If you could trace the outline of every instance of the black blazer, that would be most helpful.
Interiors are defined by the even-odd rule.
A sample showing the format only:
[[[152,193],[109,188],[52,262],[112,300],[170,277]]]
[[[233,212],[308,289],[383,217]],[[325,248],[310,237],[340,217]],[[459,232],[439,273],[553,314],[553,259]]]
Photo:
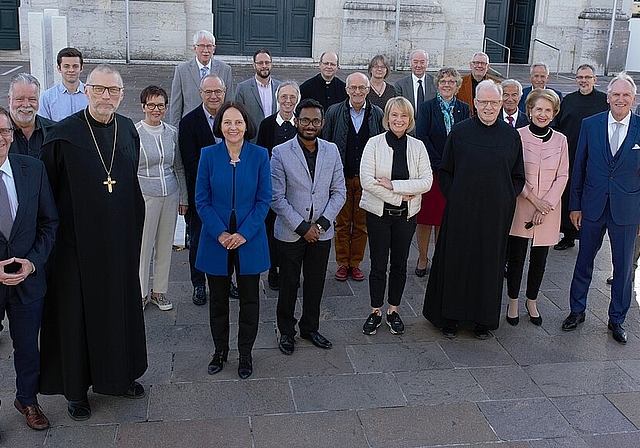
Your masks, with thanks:
[[[428,153],[432,169],[436,171],[440,166],[445,144],[447,137],[443,114],[438,103],[437,97],[424,102],[419,106],[416,122],[416,137],[423,141]],[[470,117],[470,113],[469,105],[462,101],[456,99],[453,113],[454,125]]]
[[[31,303],[44,297],[46,289],[45,266],[54,244],[58,223],[58,215],[56,206],[43,163],[39,160],[32,157],[18,154],[9,154],[8,158],[12,170],[19,204],[13,226],[8,239],[0,232],[0,261],[15,257],[27,259],[35,265],[36,271],[19,284],[15,286],[6,286],[0,283],[0,295],[5,295],[5,288],[15,288],[19,298],[25,304]]]
[[[179,123],[179,146],[185,173],[188,197],[189,204],[195,204],[195,187],[199,161],[202,148],[215,144],[215,138],[209,125],[202,103],[182,118]]]

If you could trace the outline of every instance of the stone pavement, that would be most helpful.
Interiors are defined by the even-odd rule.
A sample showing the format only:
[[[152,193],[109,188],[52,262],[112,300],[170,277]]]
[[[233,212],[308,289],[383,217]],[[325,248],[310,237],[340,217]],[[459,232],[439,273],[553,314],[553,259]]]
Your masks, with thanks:
[[[609,287],[604,283],[611,270],[609,245],[606,241],[596,260],[586,322],[574,332],[564,334],[559,327],[568,310],[568,291],[577,248],[561,252],[551,250],[538,304],[544,321],[540,328],[530,324],[522,307],[520,324],[514,328],[503,322],[488,341],[477,341],[468,331],[449,341],[420,315],[427,281],[412,274],[417,256],[415,243],[409,258],[409,276],[400,312],[407,326],[404,336],[392,336],[385,325],[373,336],[362,335],[361,327],[369,311],[368,282],[336,282],[332,276],[336,266],[331,255],[322,307],[320,331],[334,343],[332,351],[319,349],[299,338],[295,353],[288,358],[278,351],[275,330],[276,293],[267,288],[263,294],[259,334],[254,351],[254,374],[246,381],[238,378],[234,335],[229,361],[222,372],[212,377],[205,372],[213,351],[208,322],[208,308],[192,305],[186,251],[174,252],[168,297],[174,302],[174,310],[163,312],[150,304],[145,312],[150,367],[141,380],[149,392],[143,400],[132,400],[89,393],[94,416],[87,422],[75,422],[67,416],[65,399],[60,396],[41,396],[39,401],[53,424],[46,433],[30,430],[12,406],[15,375],[8,331],[0,333],[0,397],[5,404],[0,409],[0,446],[100,447],[406,447],[461,446],[614,448],[640,447],[640,313],[635,300],[626,322],[630,342],[624,347],[614,341],[606,328]],[[128,91],[122,111],[137,120],[141,118],[136,93],[155,78],[170,87],[171,66],[121,66]],[[238,306],[231,301],[231,335],[237,334]],[[304,80],[316,70],[296,67],[294,79]],[[574,90],[571,81],[551,84],[567,92]],[[0,91],[6,91],[7,78],[0,75]],[[8,63],[1,62],[0,74],[7,70]],[[240,75],[249,73],[246,67],[235,71]],[[520,70],[520,79],[526,79],[526,68]],[[363,267],[367,274],[370,266],[366,258]]]

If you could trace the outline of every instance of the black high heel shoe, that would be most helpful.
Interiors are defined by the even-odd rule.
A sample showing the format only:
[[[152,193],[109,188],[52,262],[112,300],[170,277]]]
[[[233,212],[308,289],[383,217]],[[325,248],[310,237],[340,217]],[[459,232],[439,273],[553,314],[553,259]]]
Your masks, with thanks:
[[[527,305],[527,301],[530,300],[528,298],[525,302],[525,308],[530,319],[531,323],[532,323],[537,326],[541,326],[542,324],[542,319],[540,314],[536,317],[531,316]]]
[[[223,368],[223,362],[227,362],[228,354],[228,349],[223,351],[217,351],[215,352],[211,361],[208,366],[208,374],[212,375],[220,372]]]
[[[241,354],[239,358],[238,374],[241,379],[246,379],[251,376],[253,368],[252,365],[252,355],[243,355]]]
[[[519,316],[513,317],[509,317],[508,313],[509,309],[509,305],[507,303],[506,319],[507,323],[513,326],[517,326],[519,322]]]

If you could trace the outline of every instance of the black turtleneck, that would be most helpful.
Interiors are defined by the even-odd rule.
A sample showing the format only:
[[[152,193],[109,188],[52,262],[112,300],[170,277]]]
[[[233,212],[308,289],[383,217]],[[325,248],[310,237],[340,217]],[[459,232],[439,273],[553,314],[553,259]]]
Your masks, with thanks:
[[[550,140],[553,132],[548,125],[544,127],[539,127],[532,123],[529,124],[529,129],[534,136],[542,140],[542,142],[546,142]]]

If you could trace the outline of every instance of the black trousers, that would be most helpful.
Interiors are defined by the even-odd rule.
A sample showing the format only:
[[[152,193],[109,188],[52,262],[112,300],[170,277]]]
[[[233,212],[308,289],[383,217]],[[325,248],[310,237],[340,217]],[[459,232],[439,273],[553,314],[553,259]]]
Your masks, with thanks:
[[[276,217],[277,215],[270,208],[265,219],[265,223],[268,240],[269,249],[270,255],[270,262],[271,266],[269,272],[274,274],[277,273],[277,269],[279,266],[278,241],[274,238],[274,228]]]
[[[528,245],[531,240],[510,235],[508,242],[508,252],[509,256],[507,270],[507,288],[509,298],[514,299],[518,298],[521,283],[523,275],[525,259]],[[547,256],[549,250],[549,246],[532,246],[530,250],[529,267],[527,277],[526,299],[536,300],[545,270]]]
[[[292,336],[296,335],[295,326],[298,322],[301,335],[319,331],[320,304],[323,293],[329,255],[331,247],[331,240],[308,243],[303,237],[297,241],[292,243],[278,241],[280,261],[280,284],[277,308],[277,325],[281,334]],[[299,322],[294,318],[297,295],[297,286],[300,276],[301,268],[304,277],[302,286],[303,290],[303,298],[302,315]]]
[[[416,227],[416,216],[407,219],[407,212],[403,213],[399,216],[391,216],[386,212],[380,217],[370,212],[366,212],[366,221],[369,238],[371,269],[369,277],[370,298],[372,308],[380,308],[384,303],[384,298],[387,280],[387,268],[390,259],[389,278],[388,303],[393,306],[400,305],[406,282],[407,262],[411,243]]]
[[[250,355],[257,335],[259,319],[259,274],[251,275],[240,275],[239,270],[237,250],[233,250],[228,253],[229,263],[229,272],[227,276],[207,275],[210,292],[210,328],[216,351],[228,351],[229,347],[229,289],[233,272],[235,269],[238,289],[240,297],[239,302],[240,306],[239,317],[238,348],[239,354]]]
[[[191,280],[193,287],[205,286],[205,274],[195,267],[199,241],[199,239],[202,227],[202,223],[195,207],[189,207],[185,216],[185,219],[189,229],[189,260]]]

